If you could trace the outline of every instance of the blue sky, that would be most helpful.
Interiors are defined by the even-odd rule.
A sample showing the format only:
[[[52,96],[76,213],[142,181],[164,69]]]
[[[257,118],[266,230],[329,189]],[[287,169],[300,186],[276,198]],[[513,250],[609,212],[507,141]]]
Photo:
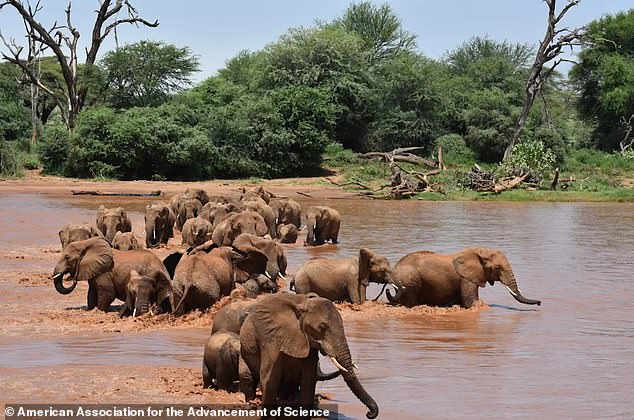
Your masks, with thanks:
[[[200,80],[212,75],[229,59],[242,49],[257,50],[274,41],[290,27],[309,26],[316,20],[327,21],[341,15],[351,2],[342,0],[251,0],[182,0],[177,2],[162,0],[131,0],[142,16],[149,20],[159,19],[160,26],[154,29],[127,25],[119,30],[120,44],[146,39],[160,40],[188,47],[200,58],[201,72],[194,77]],[[544,35],[547,6],[540,0],[386,0],[401,19],[405,29],[418,35],[418,49],[430,58],[441,58],[443,54],[474,35],[489,35],[492,39],[537,44]],[[634,7],[632,0],[582,0],[580,5],[571,10],[563,23],[569,27],[580,26],[607,13],[611,14]],[[73,22],[82,34],[82,39],[85,43],[89,36],[98,2],[94,0],[74,0],[73,5]],[[5,36],[21,38],[23,34],[22,22],[13,11],[6,7],[0,13],[0,29]],[[43,22],[64,21],[65,0],[43,0],[45,7],[40,14]],[[112,36],[102,47],[101,54],[115,46]],[[567,2],[559,0],[562,6]]]

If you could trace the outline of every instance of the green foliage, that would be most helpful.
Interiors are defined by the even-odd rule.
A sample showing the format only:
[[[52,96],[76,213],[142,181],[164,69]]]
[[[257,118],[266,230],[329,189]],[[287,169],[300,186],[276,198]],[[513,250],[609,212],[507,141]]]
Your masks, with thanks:
[[[71,135],[63,124],[50,123],[45,126],[42,134],[42,138],[38,145],[40,160],[45,173],[61,175],[71,175],[67,169],[69,156],[69,152],[72,147],[72,142]]]
[[[19,151],[14,142],[0,141],[0,177],[21,177],[24,173],[23,153]]]
[[[607,15],[591,23],[588,27],[588,43],[579,54],[580,60],[571,70],[571,77],[581,91],[579,106],[582,116],[588,120],[598,122],[593,138],[601,149],[610,151],[616,149],[624,134],[624,127],[620,122],[621,118],[628,119],[634,112],[634,9],[614,15]]]
[[[109,101],[115,108],[128,108],[136,106],[157,106],[163,103],[173,94],[182,90],[191,83],[190,76],[199,70],[199,65],[197,57],[192,55],[188,47],[179,48],[172,44],[145,40],[109,52],[105,55],[100,64],[103,69],[103,77],[109,93]]]
[[[475,162],[475,155],[467,145],[463,137],[457,134],[450,134],[439,137],[436,141],[436,146],[442,146],[443,158],[446,164],[471,164]]]
[[[16,67],[6,63],[0,63],[0,141],[7,140],[15,140],[29,136],[30,128],[30,118],[28,109],[24,105],[22,98],[22,93],[16,80],[20,74]]]
[[[514,146],[511,158],[501,166],[502,171],[509,175],[523,173],[528,173],[535,177],[541,179],[553,170],[556,162],[556,155],[540,141],[524,141]]]
[[[533,53],[532,48],[529,44],[523,43],[511,43],[507,41],[499,42],[491,39],[487,36],[483,37],[477,36],[466,41],[460,46],[445,55],[445,60],[456,74],[464,75],[474,73],[473,66],[476,66],[483,61],[495,62],[499,65],[508,66],[516,70],[528,67],[529,61]]]
[[[324,152],[324,159],[327,165],[334,168],[340,167],[351,164],[358,163],[359,159],[355,155],[353,151],[349,149],[345,149],[341,144],[337,143],[331,143],[325,147]]]

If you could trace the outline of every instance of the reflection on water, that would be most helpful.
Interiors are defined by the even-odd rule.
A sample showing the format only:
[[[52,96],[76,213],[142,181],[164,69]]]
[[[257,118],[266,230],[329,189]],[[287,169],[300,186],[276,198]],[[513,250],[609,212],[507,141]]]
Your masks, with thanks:
[[[491,306],[479,312],[413,316],[403,319],[346,320],[346,332],[361,381],[380,406],[382,418],[506,418],[517,415],[526,418],[632,418],[634,414],[631,392],[634,387],[634,325],[631,310],[634,294],[629,286],[634,277],[634,204],[545,203],[498,203],[460,202],[444,203],[331,200],[324,203],[338,209],[343,217],[339,244],[315,248],[294,247],[287,250],[291,274],[310,256],[353,257],[363,245],[387,256],[392,263],[411,251],[424,250],[451,252],[470,246],[486,246],[503,250],[512,264],[520,286],[526,296],[544,301],[541,307],[521,306],[501,286],[487,287],[479,294]],[[199,368],[206,330],[178,330],[84,338],[69,336],[55,340],[0,343],[3,365],[20,367],[66,363],[175,365]],[[6,247],[54,246],[57,242],[57,229],[67,222],[91,221],[103,197],[60,200],[27,195],[0,197],[0,245]],[[363,418],[365,410],[340,379],[318,385],[318,391],[333,394],[343,413],[353,418]],[[109,200],[108,205],[128,204],[135,232],[142,234],[144,200]],[[380,289],[373,285],[367,295],[374,297]],[[304,209],[314,201],[299,199]],[[324,368],[330,370],[330,363],[324,359]]]

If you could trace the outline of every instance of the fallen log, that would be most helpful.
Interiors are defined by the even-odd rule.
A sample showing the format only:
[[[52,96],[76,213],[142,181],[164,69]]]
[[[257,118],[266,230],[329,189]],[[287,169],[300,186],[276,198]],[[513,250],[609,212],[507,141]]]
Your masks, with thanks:
[[[162,191],[158,190],[147,193],[127,193],[107,192],[103,192],[91,190],[71,190],[71,195],[81,195],[104,196],[140,196],[157,197],[163,195]]]

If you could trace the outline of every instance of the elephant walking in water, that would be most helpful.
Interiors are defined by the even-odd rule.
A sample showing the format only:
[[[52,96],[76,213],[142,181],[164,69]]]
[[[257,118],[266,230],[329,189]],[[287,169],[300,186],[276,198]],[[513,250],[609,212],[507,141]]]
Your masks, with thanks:
[[[399,260],[394,268],[394,272],[405,288],[401,296],[393,296],[387,291],[388,300],[393,303],[398,303],[409,307],[420,305],[448,306],[456,304],[469,309],[479,298],[479,288],[485,286],[487,282],[491,285],[498,281],[504,284],[513,297],[520,303],[532,305],[540,305],[542,301],[525,298],[518,287],[512,268],[503,252],[487,248],[480,247],[467,249],[451,254],[439,254],[428,251],[420,251],[409,254]]]
[[[307,222],[307,235],[305,243],[307,245],[319,245],[324,243],[329,240],[334,244],[338,243],[338,237],[340,226],[341,217],[338,211],[326,206],[313,206],[308,209],[306,214]]]
[[[121,207],[110,209],[105,208],[105,206],[101,205],[98,210],[96,221],[96,226],[111,244],[114,239],[116,232],[119,231],[123,233],[132,231],[131,222],[125,210]]]

